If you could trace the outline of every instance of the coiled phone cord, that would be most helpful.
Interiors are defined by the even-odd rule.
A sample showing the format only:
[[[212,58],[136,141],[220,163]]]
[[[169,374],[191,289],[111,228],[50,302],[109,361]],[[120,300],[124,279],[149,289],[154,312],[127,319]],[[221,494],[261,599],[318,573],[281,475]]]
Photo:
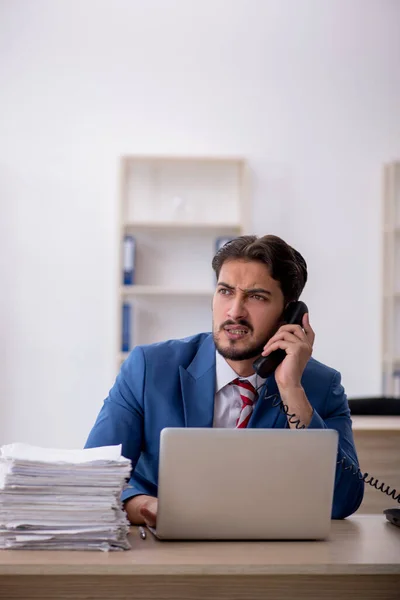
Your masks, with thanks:
[[[400,504],[400,493],[398,493],[396,489],[390,487],[372,476],[368,479],[370,473],[362,473],[359,467],[355,464],[344,454],[337,462],[345,471],[349,471],[367,484],[390,497],[391,497]],[[302,423],[295,413],[289,413],[289,407],[285,404],[283,402],[278,394],[274,394],[270,396],[265,396],[265,400],[268,400],[272,399],[272,407],[279,407],[281,411],[285,414],[289,423],[295,426],[296,429],[305,429],[306,425]],[[256,392],[261,387],[260,385]]]

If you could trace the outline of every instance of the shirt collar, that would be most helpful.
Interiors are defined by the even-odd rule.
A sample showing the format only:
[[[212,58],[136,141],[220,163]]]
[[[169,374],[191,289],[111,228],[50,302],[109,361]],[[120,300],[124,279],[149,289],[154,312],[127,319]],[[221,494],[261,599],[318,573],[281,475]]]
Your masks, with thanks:
[[[227,362],[223,356],[216,350],[216,393],[218,393],[221,389],[227,385],[232,381],[238,377],[238,375]],[[255,373],[247,377],[243,378],[250,382],[256,389],[261,387],[266,380],[262,378]]]

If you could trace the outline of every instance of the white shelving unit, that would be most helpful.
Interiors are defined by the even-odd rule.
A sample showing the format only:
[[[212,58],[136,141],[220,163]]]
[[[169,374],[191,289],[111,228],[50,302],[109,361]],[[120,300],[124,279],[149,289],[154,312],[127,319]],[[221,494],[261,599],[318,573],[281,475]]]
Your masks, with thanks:
[[[390,396],[400,396],[400,162],[386,165],[384,175],[383,256],[383,284],[382,347],[383,351],[382,362],[383,384],[383,394]]]
[[[215,285],[215,276],[211,266],[216,247],[216,239],[220,237],[232,238],[250,232],[249,169],[244,159],[232,157],[177,157],[127,156],[122,158],[121,170],[120,277],[118,291],[118,318],[117,357],[118,367],[130,352],[122,352],[122,305],[127,302],[131,305],[130,350],[137,345],[183,337],[203,331],[211,331],[211,303]],[[136,245],[134,285],[123,285],[123,240],[126,235],[134,236]]]
[[[130,286],[126,285],[121,287],[121,295],[125,297],[144,296],[155,296],[159,295],[170,296],[205,296],[210,297],[213,293],[213,289],[179,288],[165,286],[137,285]]]

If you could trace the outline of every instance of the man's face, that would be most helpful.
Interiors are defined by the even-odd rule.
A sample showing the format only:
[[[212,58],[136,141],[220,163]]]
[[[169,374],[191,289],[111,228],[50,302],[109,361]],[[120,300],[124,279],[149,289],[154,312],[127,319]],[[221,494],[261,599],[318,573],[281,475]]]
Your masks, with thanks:
[[[284,299],[279,282],[272,278],[267,267],[262,262],[239,260],[235,259],[223,262],[213,300],[213,335],[215,344],[218,352],[229,361],[248,361],[259,356],[264,346],[277,329],[284,307]]]

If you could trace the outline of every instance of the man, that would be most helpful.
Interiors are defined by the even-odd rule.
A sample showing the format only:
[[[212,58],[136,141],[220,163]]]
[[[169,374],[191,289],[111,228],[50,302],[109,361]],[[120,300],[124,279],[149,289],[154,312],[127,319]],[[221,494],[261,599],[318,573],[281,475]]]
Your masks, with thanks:
[[[181,340],[175,340],[134,348],[125,362],[89,436],[86,447],[92,447],[122,443],[122,454],[132,460],[133,470],[129,486],[122,496],[129,519],[134,524],[155,525],[157,513],[157,493],[160,431],[166,427],[251,427],[255,428],[294,427],[292,422],[272,399],[279,395],[281,400],[303,425],[310,428],[335,428],[339,433],[339,455],[344,454],[358,467],[351,426],[350,412],[339,373],[311,358],[314,336],[308,314],[304,316],[302,326],[282,324],[281,318],[287,303],[298,300],[307,280],[307,266],[302,256],[278,237],[269,235],[259,238],[252,236],[239,237],[226,244],[216,253],[212,264],[217,276],[217,285],[213,300],[213,334],[203,333]],[[357,510],[363,498],[364,482],[338,465],[336,472],[332,518],[344,518]],[[266,381],[254,373],[253,363],[260,355],[267,356],[277,348],[287,353],[283,361]]]

